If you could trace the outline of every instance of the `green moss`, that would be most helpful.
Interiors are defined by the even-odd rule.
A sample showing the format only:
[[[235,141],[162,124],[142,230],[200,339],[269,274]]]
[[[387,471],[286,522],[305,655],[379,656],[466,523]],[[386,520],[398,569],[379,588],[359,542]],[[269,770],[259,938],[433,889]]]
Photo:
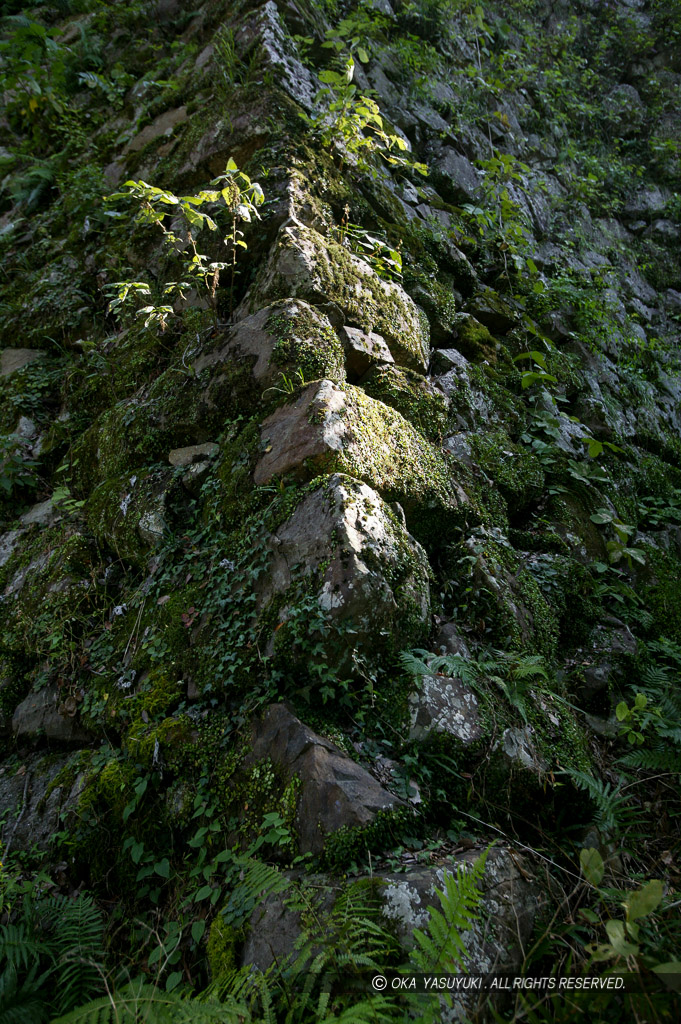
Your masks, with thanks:
[[[168,469],[107,480],[94,489],[87,502],[86,509],[87,522],[92,532],[99,541],[114,550],[119,557],[136,565],[145,566],[152,550],[161,543],[165,524],[164,518],[166,497],[172,480],[172,471]]]
[[[655,578],[646,586],[646,605],[653,617],[652,629],[657,636],[662,636],[681,644],[681,588],[678,583],[681,578],[681,560],[676,554],[647,545],[643,548]]]
[[[245,937],[243,929],[227,924],[219,913],[211,925],[206,946],[206,951],[211,979],[214,981],[239,968],[240,964],[238,953]]]
[[[544,485],[544,473],[539,459],[526,448],[513,443],[506,432],[501,429],[483,434],[474,435],[471,440],[473,458],[499,489],[507,501],[512,513],[522,510],[534,501],[541,495]]]
[[[417,370],[425,368],[429,352],[429,330],[427,318],[412,302],[399,286],[383,281],[374,271],[339,244],[326,240],[315,230],[299,228],[297,234],[283,235],[274,266],[289,266],[288,254],[299,260],[298,235],[311,251],[313,264],[309,279],[296,282],[297,294],[311,302],[333,301],[346,311],[350,318],[367,332],[375,331],[384,337],[398,362]],[[292,286],[291,280],[276,273],[267,280],[267,294],[262,294],[256,285],[251,300],[251,310],[263,302],[288,297]]]
[[[482,324],[469,314],[458,314],[453,318],[456,337],[455,347],[468,359],[475,363],[486,362],[492,365],[496,364],[499,345],[486,326]]]
[[[359,861],[372,852],[392,848],[398,844],[401,837],[408,832],[412,835],[417,827],[414,811],[410,808],[402,807],[393,809],[378,811],[374,820],[366,826],[356,827],[345,826],[325,837],[324,851],[321,857],[322,869],[340,872],[347,868],[352,861]]]
[[[479,520],[479,512],[461,485],[470,474],[453,459],[447,459],[440,449],[426,439],[397,411],[366,395],[361,388],[347,385],[345,389],[347,400],[344,415],[352,443],[339,452],[329,452],[314,460],[314,471],[341,472],[363,481],[377,490],[386,501],[398,501],[404,509],[411,532],[426,545],[436,536],[439,528],[456,523],[470,523]]]
[[[319,315],[299,304],[295,316],[285,315],[274,308],[266,323],[266,329],[278,337],[272,355],[272,362],[290,377],[300,370],[306,382],[325,378],[340,382],[345,379],[344,354],[340,340],[331,327],[323,324]]]
[[[382,365],[373,368],[368,376],[362,381],[362,386],[368,395],[390,406],[398,411],[429,440],[440,443],[446,431],[448,422],[448,413],[447,402],[444,395],[430,386],[425,378],[415,372],[390,365]]]

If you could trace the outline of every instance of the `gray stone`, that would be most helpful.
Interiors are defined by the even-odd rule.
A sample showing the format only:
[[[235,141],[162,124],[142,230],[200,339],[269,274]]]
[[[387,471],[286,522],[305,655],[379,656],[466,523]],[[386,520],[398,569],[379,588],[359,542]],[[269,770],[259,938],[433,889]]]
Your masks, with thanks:
[[[168,460],[173,467],[187,467],[199,462],[203,462],[217,454],[220,446],[213,442],[207,442],[200,445],[193,445],[182,448],[175,449],[169,453]]]
[[[647,109],[638,92],[631,84],[619,84],[609,93],[604,102],[604,108],[611,122],[618,134],[625,138],[630,138],[638,132],[643,124],[648,113]]]
[[[246,760],[246,767],[266,757],[282,768],[287,778],[297,777],[300,785],[296,817],[296,829],[301,853],[322,853],[326,838],[341,828],[363,827],[372,822],[378,812],[405,806],[404,802],[383,788],[368,771],[344,754],[334,745],[308,728],[282,703],[267,707],[262,720],[254,724],[251,737],[251,750]]]
[[[296,380],[296,370],[302,370],[308,379],[329,378],[339,381],[345,380],[342,346],[325,315],[302,299],[286,299],[265,307],[237,323],[229,332],[226,340],[220,339],[214,347],[198,355],[193,364],[195,373],[200,374],[209,368],[213,371],[210,382],[204,390],[218,392],[222,376],[232,374],[235,366],[250,368],[250,383],[245,378],[239,386],[239,403],[243,409],[258,409],[267,393],[281,385],[282,374]]]
[[[368,395],[362,388],[352,385],[339,386],[323,379],[308,385],[292,403],[280,407],[261,424],[261,456],[255,467],[253,478],[257,485],[266,484],[275,477],[290,475],[297,480],[308,480],[324,472],[346,473],[364,481],[391,500],[399,500],[409,517],[412,512],[427,513],[428,509],[471,510],[469,498],[436,444],[425,439],[399,411]]]
[[[597,625],[590,636],[588,644],[576,651],[568,667],[578,668],[575,684],[575,688],[587,702],[613,684],[627,682],[631,658],[635,655],[637,647],[636,639],[626,625],[616,620],[616,626],[601,624]]]
[[[655,219],[650,227],[645,230],[644,235],[665,243],[670,244],[677,242],[681,237],[681,228],[671,220],[665,219]]]
[[[210,473],[211,465],[209,461],[202,461],[193,464],[187,468],[186,472],[182,475],[182,486],[193,496],[198,498],[200,494],[203,484]]]
[[[275,531],[270,540],[272,555],[269,571],[260,584],[259,605],[264,608],[276,595],[286,595],[295,579],[310,577],[315,580],[314,588],[320,608],[335,622],[352,620],[357,644],[369,643],[378,651],[394,629],[400,629],[403,644],[414,643],[427,627],[430,613],[430,599],[427,558],[421,546],[410,536],[378,494],[367,485],[335,473],[319,488],[304,498],[287,521]],[[286,621],[285,605],[280,616]]]
[[[23,415],[20,416],[14,432],[19,437],[27,441],[32,441],[37,437],[38,431],[37,426],[33,420]]]
[[[92,740],[92,736],[79,723],[76,718],[64,713],[57,686],[51,684],[38,691],[33,691],[19,704],[14,713],[12,721],[12,730],[18,742],[34,742],[43,739],[49,743],[61,746],[82,747]]]
[[[482,737],[483,733],[480,723],[478,700],[474,692],[460,680],[438,676],[425,676],[417,693],[411,695],[409,699],[410,709],[410,740],[424,740],[434,733],[444,733],[466,746],[470,745]]]
[[[269,72],[273,74],[278,86],[308,111],[314,110],[314,100],[318,87],[309,69],[298,59],[295,45],[288,34],[273,0],[269,0],[263,6],[251,13],[234,36],[242,57],[246,57],[255,45],[260,46],[260,56]]]
[[[537,776],[542,776],[548,772],[549,767],[537,750],[532,727],[527,725],[523,727],[511,727],[504,730],[502,736],[493,749],[500,751],[511,767],[517,765],[528,770]],[[559,728],[559,720],[555,725]]]
[[[547,906],[548,894],[537,866],[527,857],[508,847],[497,847],[489,850],[480,886],[479,916],[470,929],[462,934],[465,968],[474,974],[518,973],[536,921]],[[382,913],[389,930],[395,934],[405,955],[414,949],[414,929],[427,929],[430,907],[441,912],[441,905],[436,890],[446,888],[446,876],[468,868],[483,851],[471,850],[448,858],[431,867],[417,867],[402,873],[373,874],[372,879],[382,901]],[[275,893],[253,913],[241,961],[264,971],[273,963],[281,964],[294,949],[303,927],[298,899]],[[323,934],[327,917],[346,885],[326,876],[313,877],[307,899],[316,903],[315,917]],[[469,1020],[479,993],[473,991],[472,995],[456,995],[452,1012],[447,1009],[443,1021]],[[288,873],[295,883],[298,876]]]
[[[8,376],[25,366],[34,361],[45,356],[44,351],[25,348],[6,348],[0,351],[0,376]]]
[[[384,363],[393,363],[394,361],[389,349],[384,340],[380,335],[373,333],[366,333],[356,328],[345,326],[340,330],[346,357],[346,369],[351,379],[357,380],[361,377],[374,365]]]
[[[445,148],[441,157],[433,166],[432,170],[445,182],[448,190],[453,197],[471,202],[479,197],[483,180],[481,175],[468,158],[451,148]]]
[[[342,451],[348,440],[348,428],[344,416],[346,408],[346,393],[331,381],[321,381],[309,385],[294,404],[281,407],[263,422],[261,429],[262,448],[265,450],[254,471],[255,485],[267,484],[274,476],[283,476],[291,472],[307,474],[308,461],[320,459],[330,453]]]
[[[20,521],[24,527],[35,524],[45,527],[52,525],[60,519],[59,509],[54,505],[52,497],[35,505],[20,517]]]
[[[469,972],[476,973],[514,973],[522,963],[527,942],[531,935],[537,913],[545,902],[544,892],[533,876],[533,868],[529,860],[512,849],[503,847],[489,850],[481,886],[482,896],[478,921],[462,937],[465,950],[464,961]],[[414,945],[414,928],[427,928],[429,907],[441,909],[435,890],[444,888],[446,874],[471,864],[482,851],[470,851],[431,868],[422,868],[400,874],[382,876],[385,886],[383,891],[384,915],[393,926],[404,949],[409,951]]]
[[[187,119],[187,107],[182,107],[167,111],[159,115],[152,123],[148,125],[126,145],[122,153],[138,152],[150,143],[160,138],[171,136],[178,125],[184,123]]]
[[[642,219],[651,220],[663,214],[670,195],[669,191],[654,185],[642,188],[636,195],[625,204],[623,214],[627,219],[636,221]]]
[[[0,827],[0,836],[3,846],[3,858],[12,850],[37,850],[43,852],[49,850],[51,838],[56,832],[64,828],[64,817],[75,810],[85,783],[85,776],[79,772],[73,781],[67,781],[62,785],[53,785],[58,774],[68,764],[69,756],[65,754],[61,757],[51,754],[47,758],[34,754],[25,758],[17,770],[6,766],[0,767],[0,808],[9,813]]]
[[[20,529],[9,531],[0,537],[0,567],[4,566],[12,555],[16,548],[18,541],[25,531]]]

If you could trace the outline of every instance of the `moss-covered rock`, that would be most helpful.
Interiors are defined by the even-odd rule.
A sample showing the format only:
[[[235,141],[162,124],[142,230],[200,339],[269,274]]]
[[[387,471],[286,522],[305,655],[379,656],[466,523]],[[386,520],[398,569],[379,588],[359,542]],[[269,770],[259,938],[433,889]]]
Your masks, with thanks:
[[[291,296],[304,299],[312,303],[336,302],[350,322],[368,332],[375,331],[385,339],[397,363],[422,372],[427,368],[429,354],[429,330],[426,316],[398,284],[381,279],[368,264],[338,244],[330,241],[312,229],[301,226],[283,226],[268,261],[245,299],[240,315],[245,315],[272,301]]]
[[[388,500],[397,500],[404,508],[420,537],[436,519],[458,521],[476,517],[475,510],[459,480],[467,475],[454,461],[448,462],[440,449],[426,439],[397,411],[370,397],[360,388],[350,385],[340,388],[328,380],[309,385],[293,404],[283,406],[264,421],[261,427],[261,455],[254,472],[255,483],[263,485],[275,477],[289,474],[298,479],[309,479],[321,472],[342,472],[366,482]],[[440,404],[433,398],[431,408]]]
[[[417,373],[394,366],[375,366],[364,378],[361,385],[368,395],[399,411],[414,427],[428,439],[439,444],[445,435],[449,418],[449,404],[444,394],[433,386],[428,380]]]
[[[94,489],[87,502],[86,514],[89,527],[101,544],[109,547],[121,558],[137,565],[144,565],[153,551],[161,545],[166,527],[166,502],[173,478],[173,472],[169,469],[118,477],[106,481]]]

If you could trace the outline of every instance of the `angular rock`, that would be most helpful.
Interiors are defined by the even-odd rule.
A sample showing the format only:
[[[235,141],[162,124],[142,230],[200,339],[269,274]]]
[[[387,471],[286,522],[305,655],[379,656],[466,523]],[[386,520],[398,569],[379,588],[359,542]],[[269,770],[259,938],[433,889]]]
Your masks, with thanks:
[[[409,740],[423,741],[433,734],[444,733],[467,747],[482,737],[483,733],[480,722],[478,701],[474,692],[460,680],[437,676],[425,676],[418,692],[409,696],[410,723]]]
[[[424,372],[429,359],[429,330],[426,316],[398,284],[381,279],[370,265],[338,244],[322,237],[318,232],[300,225],[283,225],[268,260],[237,312],[237,319],[242,319],[263,305],[285,297],[302,298],[313,304],[334,302],[344,311],[349,322],[368,333],[376,332],[384,338],[396,363]]]
[[[79,487],[85,491],[107,480],[168,459],[168,450],[204,444],[224,431],[225,422],[256,411],[279,394],[283,375],[296,382],[299,369],[307,381],[326,377],[343,381],[345,377],[342,344],[325,316],[299,300],[289,300],[261,310],[215,338],[205,340],[189,371],[186,366],[171,366],[144,391],[111,407],[78,440],[76,475]]]
[[[479,919],[462,936],[465,949],[464,958],[467,969],[474,974],[515,973],[519,970],[536,921],[547,903],[547,895],[539,880],[541,876],[528,858],[507,847],[497,847],[489,851],[480,887]],[[427,929],[430,907],[442,911],[435,889],[444,889],[446,874],[455,873],[459,867],[472,864],[481,851],[472,850],[432,867],[417,868],[404,873],[373,875],[373,881],[379,888],[382,904],[382,913],[390,930],[394,932],[405,954],[415,946],[414,929]],[[289,908],[285,896],[272,895],[254,912],[242,954],[242,963],[253,965],[264,972],[274,961],[281,963],[293,949],[302,929],[301,915],[294,902]],[[315,880],[319,904],[317,914],[322,926],[336,899],[342,894],[343,885],[328,877],[318,876]],[[478,993],[473,992],[471,1002],[462,996],[456,998],[454,1020],[468,1020]]]
[[[346,359],[346,369],[351,379],[356,380],[363,376],[372,366],[378,363],[393,363],[394,361],[389,349],[384,340],[380,335],[373,333],[368,334],[356,328],[344,326],[341,330],[341,335],[344,347]]]
[[[261,447],[264,453],[255,467],[254,478],[256,485],[264,485],[274,477],[291,474],[297,479],[309,479],[323,472],[343,472],[364,481],[377,490],[388,500],[398,500],[409,517],[411,510],[463,510],[469,503],[466,494],[456,481],[439,449],[425,439],[399,412],[368,396],[359,388],[347,385],[343,389],[329,380],[310,384],[292,404],[277,409],[261,426]]]
[[[491,289],[486,289],[477,293],[468,304],[468,311],[493,332],[504,333],[514,327],[518,321],[518,314],[501,295]]]
[[[324,378],[340,381],[345,379],[343,348],[327,317],[303,299],[284,299],[263,308],[236,324],[229,334],[226,344],[198,356],[194,364],[195,372],[201,373],[210,368],[228,367],[235,364],[248,368],[253,384],[251,402],[244,391],[242,402],[244,409],[256,407],[267,390],[281,384],[282,374],[292,378],[299,369],[307,381]]]
[[[179,449],[175,449],[169,453],[168,458],[169,463],[174,467],[188,467],[200,462],[202,462],[217,454],[219,447],[215,442],[207,442],[201,445],[194,445]]]
[[[13,849],[48,851],[52,836],[64,827],[63,815],[75,809],[85,781],[84,773],[66,774],[62,784],[57,784],[57,777],[69,763],[69,756],[51,754],[47,757],[32,755],[24,759],[18,770],[4,766],[0,770],[0,807],[10,813],[0,827],[0,839],[3,845],[3,856]]]
[[[433,170],[444,182],[453,198],[459,200],[472,201],[478,198],[482,183],[482,176],[467,157],[448,147],[444,151],[442,156],[433,166]]]
[[[120,557],[136,565],[145,566],[153,550],[161,543],[165,529],[165,510],[167,494],[172,484],[172,471],[166,470],[115,478],[96,487],[87,502],[86,513],[88,524],[94,535],[104,544],[115,551]]]
[[[44,357],[44,351],[25,348],[4,348],[0,353],[0,376],[8,376],[37,359]]]
[[[669,190],[653,185],[641,188],[636,195],[625,204],[623,212],[626,219],[635,221],[641,219],[651,220],[663,214],[670,196]]]
[[[362,827],[372,822],[378,812],[405,806],[404,802],[383,788],[372,775],[332,744],[306,726],[283,704],[268,706],[261,721],[255,723],[252,730],[251,749],[245,764],[251,764],[266,757],[282,768],[288,779],[299,778],[300,786],[296,816],[296,829],[301,853],[311,852],[317,854],[323,851],[326,837],[345,827]]]
[[[538,752],[531,725],[522,727],[511,727],[504,730],[502,736],[493,749],[500,751],[511,768],[514,764],[530,771],[534,775],[540,777],[548,772],[549,766]]]
[[[429,570],[425,552],[400,523],[378,494],[365,484],[335,473],[319,488],[304,498],[290,517],[271,537],[272,558],[269,571],[261,585],[258,603],[264,608],[272,598],[288,593],[295,581],[312,577],[319,606],[335,623],[351,621],[357,645],[367,644],[379,651],[398,630],[403,647],[414,643],[427,632],[430,613]]]
[[[187,106],[166,111],[160,115],[129,142],[122,153],[138,152],[151,142],[163,137],[169,137],[173,132],[176,126],[187,120]]]
[[[522,963],[526,944],[532,933],[535,919],[544,902],[544,893],[531,875],[532,867],[528,860],[509,848],[496,848],[489,851],[481,886],[482,895],[478,921],[462,937],[466,952],[464,958],[468,970],[473,973],[514,973]],[[481,851],[471,851],[433,868],[424,868],[400,874],[382,876],[385,886],[382,894],[384,915],[395,927],[398,939],[407,951],[414,946],[413,929],[427,927],[429,907],[441,908],[434,889],[443,888],[445,872],[455,872],[459,865],[473,862]]]
[[[17,707],[12,718],[12,730],[17,742],[34,742],[44,739],[50,744],[69,747],[82,747],[92,740],[91,734],[85,730],[75,718],[60,712],[61,698],[56,685],[49,685],[36,692],[32,691]]]
[[[236,35],[236,42],[241,52],[242,58],[247,56],[255,45],[259,46],[261,56],[269,73],[273,75],[279,87],[283,89],[298,103],[310,112],[314,107],[314,100],[318,87],[309,70],[298,58],[296,49],[283,23],[276,5],[273,0],[269,0],[263,6],[252,13]]]

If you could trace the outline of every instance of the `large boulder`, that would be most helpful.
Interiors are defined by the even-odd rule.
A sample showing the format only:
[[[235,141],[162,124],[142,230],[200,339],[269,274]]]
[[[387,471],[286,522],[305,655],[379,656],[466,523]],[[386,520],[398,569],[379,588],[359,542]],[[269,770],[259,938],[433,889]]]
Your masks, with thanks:
[[[304,299],[313,304],[335,303],[343,312],[350,323],[368,333],[375,332],[381,335],[397,363],[424,373],[427,367],[429,356],[429,330],[426,316],[399,284],[381,279],[370,265],[339,244],[328,240],[316,231],[299,224],[282,226],[269,258],[236,314],[238,318],[244,318],[265,304],[291,296]]]
[[[69,812],[74,812],[85,783],[85,776],[67,754],[45,756],[34,754],[23,760],[19,766],[4,765],[0,769],[0,808],[9,813],[0,828],[0,838],[3,848],[3,859],[12,849],[45,851],[49,849],[53,835],[64,827],[64,816]]]
[[[466,969],[475,974],[516,973],[519,969],[536,920],[546,904],[546,891],[538,879],[536,866],[509,846],[489,850],[479,890],[478,920],[462,936]],[[481,851],[471,850],[446,859],[434,866],[416,868],[401,874],[374,874],[373,879],[382,903],[382,914],[387,926],[395,935],[406,956],[414,946],[414,929],[427,930],[430,908],[442,910],[436,891],[444,888],[446,875],[471,864]],[[253,912],[247,940],[242,951],[242,962],[265,970],[277,959],[280,963],[292,951],[302,929],[302,921],[298,902],[276,893]],[[314,880],[322,923],[343,891],[343,884],[321,875]],[[458,1005],[459,1015],[450,1019],[464,1019],[472,1004],[463,1000]]]
[[[287,781],[297,778],[298,792],[295,824],[300,852],[322,853],[327,837],[342,828],[361,828],[370,824],[380,811],[395,810],[406,805],[402,801],[382,787],[368,771],[345,754],[336,746],[307,727],[283,703],[267,707],[262,719],[253,725],[250,750],[245,767],[267,758],[282,770]]]
[[[290,473],[299,480],[309,479],[323,472],[344,472],[366,482],[388,500],[396,500],[404,507],[408,517],[431,519],[433,511],[457,517],[471,512],[470,501],[454,475],[454,463],[448,463],[440,448],[428,441],[398,411],[366,395],[362,389],[348,385],[341,387],[330,381],[317,381],[307,387],[293,403],[280,407],[261,424],[261,456],[254,470],[255,483],[261,485]]]
[[[225,343],[211,351],[201,353],[194,363],[194,369],[198,374],[208,367],[235,364],[248,365],[255,388],[252,395],[254,407],[268,390],[281,384],[282,375],[293,377],[299,370],[308,381],[326,377],[340,382],[345,379],[343,346],[325,315],[303,299],[285,299],[258,310],[255,314],[242,320],[231,329]]]
[[[269,542],[272,552],[270,570],[260,585],[259,604],[264,609],[272,602],[284,603],[280,610],[280,625],[286,623],[290,604],[297,589],[312,584],[320,608],[333,623],[352,625],[354,643],[375,653],[398,636],[402,647],[419,642],[427,634],[430,618],[429,568],[425,553],[378,494],[364,483],[335,473],[302,500],[289,519],[272,534]]]
[[[35,743],[43,740],[50,744],[67,747],[83,747],[93,738],[79,723],[75,716],[77,705],[64,700],[57,687],[51,684],[37,691],[32,691],[17,707],[12,718],[12,730],[17,741]]]

